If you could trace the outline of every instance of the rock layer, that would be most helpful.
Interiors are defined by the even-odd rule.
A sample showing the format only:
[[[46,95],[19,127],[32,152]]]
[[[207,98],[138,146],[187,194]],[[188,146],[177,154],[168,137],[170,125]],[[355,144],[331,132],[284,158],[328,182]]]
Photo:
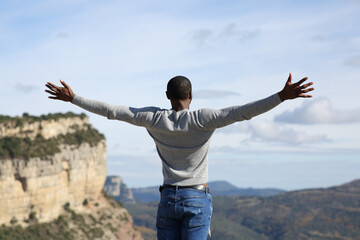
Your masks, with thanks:
[[[0,159],[0,224],[8,224],[15,221],[23,225],[30,219],[36,219],[40,222],[45,222],[50,221],[56,218],[64,211],[63,206],[67,204],[80,213],[84,208],[83,204],[85,200],[89,200],[96,199],[99,195],[105,182],[107,169],[106,166],[106,147],[105,140],[101,140],[96,144],[91,144],[84,142],[78,145],[69,145],[63,142],[59,146],[60,151],[51,156],[44,156],[27,159],[21,157],[4,159]],[[40,133],[45,139],[55,138],[60,134],[65,135],[69,133],[73,133],[80,129],[89,128],[88,122],[88,118],[79,116],[48,120],[44,120],[29,122],[23,121],[21,125],[15,123],[11,120],[0,123],[0,129],[1,139],[8,136],[32,139]]]
[[[119,201],[126,204],[133,203],[135,203],[135,199],[132,192],[123,181],[121,177],[119,176],[108,176],[105,183],[104,187],[104,191],[109,195],[119,202]]]

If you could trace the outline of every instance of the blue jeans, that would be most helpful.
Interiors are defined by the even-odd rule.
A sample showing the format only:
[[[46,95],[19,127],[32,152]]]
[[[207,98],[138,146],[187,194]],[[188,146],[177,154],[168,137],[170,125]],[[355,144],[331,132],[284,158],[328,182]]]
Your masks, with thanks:
[[[156,224],[157,230],[157,236],[158,240],[206,240],[210,229],[210,222],[212,214],[212,198],[210,194],[199,190],[188,188],[184,189],[164,188],[161,192],[161,199],[158,208]]]

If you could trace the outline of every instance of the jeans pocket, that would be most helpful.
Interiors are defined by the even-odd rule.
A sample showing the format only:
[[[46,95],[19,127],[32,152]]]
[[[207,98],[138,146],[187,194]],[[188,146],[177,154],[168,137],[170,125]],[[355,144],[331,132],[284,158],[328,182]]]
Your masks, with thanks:
[[[184,215],[184,219],[187,226],[189,228],[200,226],[204,224],[204,203],[198,202],[185,202],[181,205],[183,205]]]

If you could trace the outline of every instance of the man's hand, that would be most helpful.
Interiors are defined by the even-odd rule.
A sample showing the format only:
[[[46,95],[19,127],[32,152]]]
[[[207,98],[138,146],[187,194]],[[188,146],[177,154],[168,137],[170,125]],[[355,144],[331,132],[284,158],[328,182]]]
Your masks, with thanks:
[[[309,86],[313,85],[313,82],[307,83],[308,84],[303,84],[308,78],[306,77],[295,83],[292,83],[292,77],[291,73],[290,73],[283,90],[278,93],[282,101],[293,99],[300,97],[305,98],[309,98],[313,96],[311,95],[304,94],[306,93],[314,90],[314,88],[309,88]]]
[[[49,88],[51,90],[46,90],[44,91],[52,95],[47,98],[58,100],[61,100],[67,102],[72,102],[74,95],[75,95],[69,85],[68,85],[62,80],[60,80],[61,84],[65,87],[60,87],[48,82],[47,83],[45,86]]]

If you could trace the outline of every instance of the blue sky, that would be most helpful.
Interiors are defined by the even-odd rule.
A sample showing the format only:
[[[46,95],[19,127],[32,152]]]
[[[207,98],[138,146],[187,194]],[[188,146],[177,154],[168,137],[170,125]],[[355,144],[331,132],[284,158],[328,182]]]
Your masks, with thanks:
[[[103,1],[70,0],[60,1],[0,1],[0,114],[16,116],[26,112],[35,115],[71,111],[79,113],[84,111],[71,104],[49,100],[44,91],[44,84],[48,81],[56,83],[63,78],[78,95],[111,103],[137,107],[148,106],[171,107],[164,94],[167,81],[175,75],[184,75],[192,80],[194,95],[191,109],[207,108],[218,108],[242,104],[271,95],[282,89],[290,71],[295,81],[307,75],[315,84],[314,99],[301,99],[285,102],[272,111],[246,122],[241,122],[216,131],[213,137],[209,157],[209,180],[227,180],[240,187],[276,187],[288,190],[306,188],[325,187],[344,183],[360,177],[360,80],[360,2],[348,0],[328,1],[215,1],[196,0],[176,2],[162,0],[158,1],[142,0],[134,2],[109,0]],[[156,153],[154,144],[144,129],[90,114],[90,122],[106,136],[108,147],[108,173],[121,175],[130,187],[157,185],[161,183],[161,165]]]

